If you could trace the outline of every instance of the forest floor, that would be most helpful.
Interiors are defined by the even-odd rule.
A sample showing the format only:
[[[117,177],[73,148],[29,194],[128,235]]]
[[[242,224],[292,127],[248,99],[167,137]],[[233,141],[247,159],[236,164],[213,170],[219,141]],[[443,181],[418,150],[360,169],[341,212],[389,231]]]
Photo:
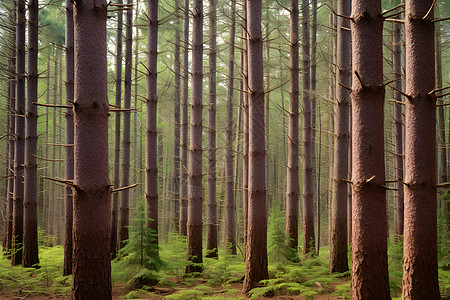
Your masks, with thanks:
[[[240,255],[231,256],[219,251],[219,259],[205,258],[203,263],[204,269],[202,275],[188,276],[183,272],[186,265],[184,247],[175,243],[171,246],[163,246],[160,252],[163,268],[158,272],[141,266],[135,261],[140,261],[136,256],[128,255],[121,260],[113,260],[112,265],[113,299],[179,299],[183,300],[196,299],[212,300],[217,299],[314,299],[318,300],[333,299],[350,299],[350,272],[330,275],[328,269],[328,249],[324,248],[319,256],[309,258],[301,257],[302,263],[293,263],[284,259],[279,249],[269,247],[269,279],[261,282],[261,287],[253,289],[248,295],[242,292],[242,277],[245,272],[245,266]],[[8,258],[0,255],[0,300],[13,299],[41,300],[46,299],[69,299],[72,276],[62,276],[63,254],[62,246],[40,247],[40,269],[31,268],[11,267]],[[392,299],[400,299],[402,273],[401,260],[401,245],[389,248],[389,275]],[[450,299],[450,270],[439,266],[439,277],[442,299]]]

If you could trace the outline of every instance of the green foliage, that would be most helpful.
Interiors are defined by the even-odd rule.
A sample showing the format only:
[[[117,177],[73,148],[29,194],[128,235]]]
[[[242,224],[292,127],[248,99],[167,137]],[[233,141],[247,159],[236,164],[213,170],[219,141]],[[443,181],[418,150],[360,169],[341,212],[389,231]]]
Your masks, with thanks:
[[[349,282],[339,285],[336,286],[336,291],[332,294],[335,296],[339,296],[344,298],[342,299],[351,299],[351,282]]]
[[[176,293],[169,295],[163,298],[163,299],[180,300],[192,300],[201,299],[201,297],[200,296],[204,294],[202,291],[197,290],[193,290],[185,289],[186,290],[181,290]]]
[[[160,255],[162,260],[170,262],[170,263],[165,270],[165,274],[168,276],[176,276],[177,281],[181,281],[183,278],[186,261],[186,236],[181,236],[176,234],[172,232],[169,232],[168,243],[162,246]],[[164,281],[164,278],[161,280]]]
[[[293,249],[287,246],[287,237],[285,231],[285,214],[281,211],[279,207],[274,207],[269,215],[268,222],[267,247],[268,256],[270,264],[277,263],[286,263],[289,261],[298,261],[297,249]]]
[[[242,262],[242,257],[235,255],[231,255],[228,251],[224,250],[225,251],[219,251],[219,259],[209,258],[205,258],[205,266],[207,266],[202,274],[204,278],[209,278],[208,285],[215,287],[217,286],[221,286],[225,289],[229,288],[230,283],[239,281],[242,275],[245,271],[245,266]]]

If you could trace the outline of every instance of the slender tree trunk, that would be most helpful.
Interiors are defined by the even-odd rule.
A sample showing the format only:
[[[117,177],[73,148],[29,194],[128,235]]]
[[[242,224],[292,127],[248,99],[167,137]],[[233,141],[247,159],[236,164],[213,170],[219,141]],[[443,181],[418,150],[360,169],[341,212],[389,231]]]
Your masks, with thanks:
[[[287,181],[286,196],[286,229],[288,241],[288,246],[297,251],[298,245],[298,239],[299,189],[299,165],[298,154],[299,136],[298,132],[299,128],[299,43],[299,5],[298,0],[291,0],[290,15],[290,75],[289,98],[289,118],[288,141]]]
[[[262,6],[261,1],[247,0],[247,30],[248,38],[247,42],[248,52],[248,106],[249,149],[248,174],[248,213],[246,259],[246,269],[243,290],[247,292],[254,287],[258,285],[261,280],[268,278],[267,257],[267,223],[266,200],[265,163],[265,136],[264,113],[264,92],[263,69],[262,44],[261,21]]]
[[[131,109],[132,68],[132,60],[133,52],[132,47],[133,37],[132,29],[133,31],[133,10],[130,9],[126,11],[126,29],[125,64],[125,76],[124,99],[123,126],[123,139],[122,162],[121,187],[125,187],[129,185],[130,169],[131,133],[131,114],[130,107]],[[121,192],[120,203],[119,232],[119,247],[123,247],[125,245],[125,241],[129,238],[128,228],[129,224],[129,189],[126,189]],[[132,5],[132,0],[128,0],[127,3]]]
[[[312,112],[310,90],[310,45],[309,14],[309,0],[302,0],[302,64],[303,104],[303,150],[302,154],[303,162],[303,253],[306,254],[311,252],[314,248],[315,239],[314,234],[314,197],[313,158],[313,153],[312,138],[313,134],[312,123]]]
[[[147,127],[146,134],[146,168],[145,181],[146,213],[147,221],[146,226],[151,229],[155,239],[153,243],[158,244],[158,175],[157,152],[157,70],[158,14],[158,0],[148,0],[148,14],[149,18],[148,27],[148,45],[147,66],[148,70],[147,79],[147,98],[146,109],[147,113],[146,120]]]
[[[233,164],[234,160],[233,149],[233,130],[234,132],[233,113],[234,71],[235,61],[235,52],[236,12],[236,0],[231,0],[231,17],[229,58],[229,62],[227,96],[227,112],[226,135],[226,171],[225,202],[226,208],[225,213],[226,239],[227,247],[234,256],[236,253],[236,225],[235,214],[236,208],[234,188],[234,173]]]
[[[115,104],[118,108],[121,107],[122,95],[122,48],[123,42],[123,12],[120,8],[117,13],[117,26],[116,47],[115,92]],[[121,116],[121,112],[116,112],[115,117],[114,144],[114,158],[113,181],[113,188],[119,188],[120,180],[120,164]],[[119,193],[113,193],[112,198],[111,234],[111,259],[115,258],[117,254],[118,242],[118,219]],[[123,3],[123,0],[118,0],[119,5]]]
[[[190,133],[189,172],[188,209],[187,230],[187,257],[190,262],[186,267],[186,272],[201,272],[203,268],[201,264],[202,260],[202,97],[203,65],[202,61],[203,49],[203,0],[194,0],[193,5],[192,60],[192,75]]]
[[[312,137],[311,141],[312,153],[312,157],[311,164],[313,168],[313,193],[317,192],[317,188],[320,184],[320,179],[317,175],[318,166],[316,157],[317,153],[316,144],[316,140],[317,112],[316,114],[317,106],[317,93],[316,89],[317,83],[317,19],[317,0],[312,0],[311,5],[312,3],[311,38],[311,51],[310,58],[311,56],[310,67],[311,85],[310,90],[311,112],[311,119]],[[313,201],[313,212],[315,203],[318,207],[317,203],[321,197],[318,193]],[[319,250],[319,245],[317,243],[316,252],[317,254]]]
[[[25,12],[25,0],[17,0],[16,28],[16,90],[15,113],[18,117],[15,118],[15,139],[14,172],[13,216],[12,233],[12,265],[17,265],[22,263],[23,231],[23,210],[24,184],[23,180],[24,172],[25,128],[25,103],[26,99],[25,94],[25,28],[26,19]]]
[[[208,148],[208,194],[207,225],[207,257],[218,257],[217,234],[218,229],[217,222],[217,212],[216,189],[216,97],[217,99],[216,90],[216,59],[217,44],[216,41],[216,10],[217,0],[209,0],[209,45],[210,49],[209,58],[209,109],[208,114],[209,126],[208,139],[209,143]]]
[[[442,105],[438,107],[438,117],[439,139],[439,178],[440,182],[447,182],[448,178],[447,173],[447,150],[445,132],[445,119],[444,108]],[[442,45],[441,34],[440,30],[441,26],[438,21],[435,26],[436,44],[436,89],[439,89],[443,87],[442,62]],[[443,104],[443,99],[439,97],[439,104]]]
[[[337,72],[336,99],[334,102],[335,129],[334,140],[334,172],[332,206],[331,242],[330,245],[330,273],[348,271],[347,234],[347,209],[348,183],[343,180],[348,180],[349,142],[349,125],[350,93],[346,87],[350,87],[351,61],[351,33],[347,30],[350,26],[349,20],[341,17],[339,17],[337,27]],[[338,0],[337,7],[337,14],[345,16],[350,16],[351,10],[351,2],[348,0]]]
[[[353,203],[352,262],[353,260],[352,291],[353,299],[390,299],[387,262],[387,231],[384,151],[384,97],[385,91],[383,82],[382,25],[381,0],[355,0],[352,4],[352,60],[353,72],[351,97],[352,105],[352,129],[353,167],[352,178],[353,192],[352,197]]]
[[[25,170],[24,183],[25,187],[24,198],[24,222],[22,267],[30,267],[39,263],[38,250],[38,231],[37,208],[37,197],[38,193],[37,182],[37,123],[38,117],[37,106],[32,103],[38,101],[38,12],[39,14],[38,0],[30,0],[28,14],[28,68],[27,91],[26,116],[26,131],[25,154]]]
[[[14,139],[15,131],[15,111],[16,91],[15,86],[16,50],[14,46],[16,38],[16,27],[12,26],[11,38],[10,42],[11,44],[9,62],[9,78],[8,87],[9,91],[8,96],[9,97],[8,102],[8,131],[9,163],[8,167],[7,192],[6,231],[5,246],[4,251],[7,255],[7,258],[11,258],[10,253],[12,249],[12,239],[13,217],[13,205],[14,179],[14,175],[15,137]],[[11,14],[10,19],[15,21],[16,7],[14,4],[10,14]]]
[[[435,61],[433,12],[428,10],[434,5],[433,1],[422,1],[412,0],[406,1],[405,14],[405,39],[406,51],[405,55],[406,67],[406,94],[409,95],[405,105],[405,204],[404,247],[402,299],[440,299],[437,262],[436,169],[436,96],[434,92],[435,84]]]
[[[73,193],[74,197],[73,250],[73,268],[72,299],[111,299],[111,288],[110,243],[111,234],[110,227],[111,214],[110,209],[110,189],[108,159],[108,116],[107,81],[107,54],[106,35],[107,3],[103,0],[90,1],[80,0],[74,5],[74,39],[75,51],[74,81],[75,85],[74,100],[74,178]]]
[[[398,236],[403,235],[404,219],[404,201],[403,182],[403,133],[404,125],[403,127],[402,99],[402,95],[398,92],[394,90],[394,98],[397,102],[394,103],[394,108],[395,152],[395,178],[397,181],[395,184],[396,191],[395,192],[395,204],[394,211],[395,209],[394,224],[394,234]],[[402,90],[402,79],[401,81],[402,73],[401,50],[401,30],[402,24],[395,22],[393,24],[393,67],[394,79],[396,79],[395,85],[398,90]]]
[[[74,97],[74,42],[73,19],[73,4],[70,0],[66,0],[66,16],[65,47],[66,51],[65,55],[65,89],[66,105],[70,105],[70,101],[73,101]],[[66,276],[72,274],[72,267],[73,245],[72,239],[73,227],[73,201],[72,188],[69,186],[65,186],[65,231],[64,254],[64,262],[63,275]],[[73,180],[74,176],[74,135],[73,112],[72,108],[68,108],[65,113],[65,124],[66,128],[65,133],[65,174],[64,178],[68,180]]]
[[[247,255],[248,225],[248,174],[249,137],[249,121],[248,98],[248,94],[245,92],[243,92],[243,173],[242,177],[243,187],[243,208],[244,234],[244,258],[246,259]],[[242,67],[243,85],[243,91],[248,91],[248,44],[247,23],[247,0],[244,0],[243,13],[243,21],[242,21],[244,41],[243,44],[243,63]]]
[[[183,77],[182,96],[183,100],[182,113],[182,138],[181,147],[182,153],[181,164],[181,193],[180,198],[181,202],[180,209],[180,215],[179,234],[186,237],[187,231],[187,221],[188,175],[187,171],[188,165],[188,120],[189,76],[189,0],[184,0],[183,38],[184,45],[183,54]]]
[[[176,20],[175,41],[174,62],[175,84],[174,107],[174,124],[173,161],[172,190],[172,194],[174,207],[173,226],[177,231],[179,227],[180,209],[180,200],[179,202],[180,194],[180,139],[181,135],[180,128],[180,109],[181,87],[181,62],[180,51],[181,45],[180,36],[181,32],[180,28],[180,0],[175,0],[175,12]]]

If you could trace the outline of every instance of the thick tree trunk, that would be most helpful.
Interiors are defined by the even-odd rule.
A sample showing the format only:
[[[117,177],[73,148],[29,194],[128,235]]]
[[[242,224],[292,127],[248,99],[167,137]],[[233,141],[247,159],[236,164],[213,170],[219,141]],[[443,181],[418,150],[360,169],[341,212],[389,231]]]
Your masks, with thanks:
[[[348,270],[347,236],[347,207],[348,185],[344,180],[348,180],[349,154],[349,124],[350,94],[348,90],[343,86],[350,87],[351,61],[351,33],[347,30],[350,26],[349,20],[339,17],[337,27],[337,77],[336,94],[337,98],[334,102],[335,129],[334,140],[334,169],[333,192],[331,208],[332,215],[330,253],[330,272],[344,272]],[[348,0],[339,0],[337,4],[337,13],[344,16],[350,16],[351,10],[351,2]]]
[[[309,0],[302,0],[302,58],[303,110],[303,150],[302,154],[303,164],[303,255],[314,251],[315,245],[314,220],[314,196],[313,157],[313,153],[312,138],[313,134],[312,121],[312,113],[310,89],[310,41],[309,18]]]
[[[291,0],[290,15],[290,75],[289,98],[289,118],[288,141],[287,183],[286,194],[286,230],[288,241],[287,245],[297,251],[298,241],[299,189],[299,165],[298,152],[299,136],[298,132],[299,128],[299,43],[299,15],[298,0]]]
[[[246,259],[246,269],[243,290],[248,291],[259,284],[259,281],[268,278],[267,258],[267,223],[266,200],[265,163],[265,136],[264,113],[264,91],[261,24],[261,16],[262,6],[261,1],[247,0],[247,30],[248,38],[247,42],[248,52],[248,99],[249,111],[248,115],[249,119],[249,138],[248,185],[248,213],[247,236]]]
[[[409,95],[405,106],[405,199],[403,280],[403,299],[440,299],[438,281],[437,251],[436,180],[436,96],[434,92],[435,84],[435,74],[434,33],[433,12],[428,10],[434,5],[433,1],[424,1],[412,0],[406,2],[405,13],[405,42],[406,50],[405,54],[406,68],[406,94]]]
[[[180,0],[175,0],[175,11],[176,21],[175,40],[174,63],[175,86],[174,105],[174,131],[173,154],[174,157],[173,162],[172,189],[172,196],[174,209],[172,218],[173,220],[173,228],[178,232],[180,213],[180,199],[179,201],[180,193],[180,139],[181,135],[180,128],[180,109],[181,87],[181,63],[180,50],[181,46],[180,33]]]
[[[12,251],[11,261],[12,265],[17,265],[22,263],[23,231],[23,210],[24,184],[23,180],[24,172],[25,128],[25,113],[25,25],[26,21],[25,10],[25,0],[17,0],[16,27],[16,90],[15,113],[18,117],[15,118],[15,139],[14,172],[13,216],[12,233]]]
[[[133,10],[126,10],[126,29],[125,64],[125,75],[124,98],[123,127],[123,139],[122,162],[121,187],[125,187],[129,185],[130,169],[131,133],[131,111],[129,110],[131,106],[132,70],[132,60],[133,52],[132,48],[133,32],[132,34],[133,26]],[[128,229],[129,223],[129,189],[126,189],[121,192],[120,203],[119,232],[119,238],[120,248],[124,246],[126,241],[129,237]],[[132,4],[132,0],[128,0],[128,4]]]
[[[226,178],[225,195],[225,204],[226,208],[225,213],[226,241],[227,245],[226,246],[230,251],[231,254],[236,255],[236,225],[235,214],[236,208],[234,188],[234,170],[233,165],[234,161],[233,148],[233,143],[234,139],[233,134],[234,129],[233,116],[233,106],[234,78],[235,56],[236,9],[236,0],[231,0],[231,16],[230,37],[228,81],[227,94],[227,110],[226,133],[226,167],[225,174]]]
[[[146,118],[147,129],[146,132],[146,163],[145,186],[146,208],[146,226],[151,229],[155,239],[153,243],[158,244],[158,185],[157,142],[157,70],[158,14],[158,0],[148,0],[148,14],[149,18],[148,27],[148,45],[147,66],[148,70],[147,79],[147,89]]]
[[[188,209],[187,230],[187,257],[190,262],[186,267],[186,272],[201,272],[203,268],[201,264],[202,260],[202,165],[202,95],[203,65],[202,61],[203,49],[203,0],[194,0],[193,5],[192,62],[192,75],[190,133],[189,172]]]
[[[395,137],[394,141],[395,145],[395,178],[397,181],[395,184],[396,191],[395,192],[395,204],[394,209],[395,213],[394,218],[394,234],[398,236],[403,235],[404,219],[404,206],[403,177],[403,132],[404,128],[403,124],[402,101],[402,95],[398,92],[394,90],[394,98],[397,102],[394,103],[394,125]],[[402,43],[401,40],[401,30],[402,24],[395,22],[393,24],[393,67],[394,79],[396,79],[395,85],[398,90],[402,90],[402,73],[401,50]]]
[[[79,0],[74,7],[74,34],[75,56],[74,127],[74,191],[73,256],[73,270],[72,299],[111,299],[110,233],[110,189],[108,159],[108,118],[107,79],[107,54],[106,35],[107,3],[103,0],[90,1],[86,0]]]
[[[217,234],[218,230],[217,217],[216,184],[216,102],[216,86],[217,82],[216,77],[216,53],[217,49],[216,36],[216,12],[217,0],[210,0],[209,3],[209,52],[209,105],[208,118],[209,122],[208,139],[209,143],[208,148],[208,194],[207,225],[207,257],[218,257]],[[224,197],[228,197],[226,193]]]
[[[74,97],[74,39],[73,16],[73,4],[70,0],[66,0],[66,11],[65,52],[65,89],[66,105],[70,105],[70,101],[73,101]],[[73,201],[72,188],[68,185],[65,189],[64,202],[65,200],[65,230],[64,253],[64,262],[63,275],[66,276],[72,274],[72,268],[73,246],[72,238],[73,228]],[[72,108],[68,108],[65,113],[65,124],[66,128],[65,133],[65,174],[64,178],[68,180],[73,180],[74,176],[74,135],[73,112]]]
[[[123,11],[119,9],[117,13],[117,26],[116,45],[115,88],[115,104],[117,107],[121,107],[122,97],[122,75],[123,31]],[[119,188],[120,180],[120,164],[121,116],[121,112],[116,112],[115,117],[114,140],[114,157],[113,180],[113,188]],[[119,193],[114,193],[112,196],[112,205],[111,228],[111,258],[113,259],[117,256],[118,240],[118,219]],[[118,4],[122,4],[123,0],[118,0]]]
[[[382,35],[383,20],[381,14],[381,0],[357,0],[352,3],[352,60],[353,72],[351,97],[352,105],[352,126],[353,170],[352,174],[353,198],[352,267],[352,291],[353,299],[390,299],[389,290],[387,255],[387,229],[384,152],[384,101]]]
[[[189,0],[184,0],[183,38],[184,45],[183,54],[183,77],[182,96],[183,100],[182,111],[182,134],[181,149],[182,153],[181,162],[181,179],[180,210],[179,234],[186,237],[187,231],[187,221],[188,175],[188,103],[189,93],[188,95],[189,87]]]
[[[24,196],[24,216],[23,249],[22,267],[30,267],[39,263],[38,250],[38,234],[37,201],[38,192],[37,179],[37,123],[38,117],[37,106],[32,103],[38,101],[38,12],[39,14],[38,0],[31,0],[29,3],[28,18],[28,68],[27,91],[26,116],[26,131],[25,154],[25,170],[24,183],[25,187]]]

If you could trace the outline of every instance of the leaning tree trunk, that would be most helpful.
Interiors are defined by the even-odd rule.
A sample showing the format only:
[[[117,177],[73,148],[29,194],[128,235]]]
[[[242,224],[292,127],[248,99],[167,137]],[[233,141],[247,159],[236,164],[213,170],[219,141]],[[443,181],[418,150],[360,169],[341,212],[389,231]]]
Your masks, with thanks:
[[[151,230],[154,235],[154,243],[158,245],[158,183],[157,152],[157,68],[158,16],[158,0],[148,0],[148,14],[149,18],[148,27],[148,47],[147,66],[148,70],[147,79],[147,85],[146,122],[147,126],[146,135],[146,167],[145,180],[146,222],[146,226]]]
[[[299,122],[299,37],[299,15],[298,0],[291,0],[290,15],[290,75],[289,98],[289,118],[288,141],[287,181],[286,196],[286,230],[288,241],[287,245],[297,251],[298,243],[298,221],[299,207],[298,203],[299,197],[299,177],[298,172],[299,168],[298,151],[299,136],[298,132]]]
[[[331,209],[331,222],[330,265],[330,272],[344,272],[348,270],[347,235],[347,207],[348,183],[344,180],[348,180],[349,154],[349,122],[350,94],[347,88],[350,86],[351,56],[351,34],[347,29],[350,25],[348,20],[339,16],[337,27],[337,77],[336,94],[337,98],[334,102],[335,129],[334,138],[334,172],[333,189]],[[350,16],[351,10],[351,2],[348,0],[339,0],[337,4],[337,13],[344,16]]]
[[[188,187],[188,175],[187,171],[188,165],[188,103],[189,93],[188,95],[189,87],[189,0],[185,0],[184,3],[183,37],[184,46],[183,53],[183,77],[182,96],[183,100],[182,111],[182,134],[181,149],[182,153],[181,158],[181,183],[180,206],[179,234],[186,237],[187,231],[187,209]]]
[[[352,137],[353,161],[352,182],[353,186],[352,243],[352,291],[353,299],[390,299],[387,258],[387,233],[384,146],[384,99],[385,89],[383,83],[382,23],[381,0],[357,0],[352,3],[352,60],[353,72],[351,97],[352,105]]]
[[[16,94],[15,113],[17,116],[15,119],[15,140],[14,173],[13,213],[12,236],[12,252],[11,261],[12,265],[17,265],[22,263],[23,223],[23,209],[24,187],[23,177],[24,173],[25,128],[25,50],[25,25],[26,21],[25,10],[25,0],[17,0],[16,28]]]
[[[302,142],[303,146],[303,151],[302,155],[303,161],[303,253],[306,254],[314,250],[315,239],[314,228],[314,192],[313,161],[313,152],[312,137],[313,135],[312,120],[311,97],[310,92],[310,45],[309,14],[309,0],[303,0],[302,3],[302,64],[303,104],[303,138]]]
[[[119,108],[121,107],[122,95],[122,53],[123,38],[122,34],[123,30],[123,12],[120,8],[117,13],[117,25],[116,48],[115,85],[115,105]],[[114,157],[113,180],[113,188],[119,188],[120,180],[120,153],[121,119],[121,113],[119,110],[115,115],[114,142]],[[117,256],[118,241],[118,219],[119,193],[114,193],[112,196],[112,205],[111,228],[111,258],[113,259]],[[123,0],[118,0],[119,5],[123,3]]]
[[[437,249],[436,152],[436,111],[435,76],[434,31],[433,12],[429,10],[435,3],[430,0],[425,1],[411,0],[406,2],[405,13],[405,42],[406,50],[405,54],[406,68],[406,93],[408,95],[405,106],[405,201],[403,279],[402,284],[403,290],[402,299],[440,299],[438,280]]]
[[[107,93],[107,51],[106,36],[107,2],[103,0],[80,0],[75,3],[74,10],[74,39],[75,51],[74,82],[75,86],[73,107],[74,113],[74,173],[73,192],[74,198],[73,207],[74,211],[73,234],[73,268],[72,299],[111,299],[110,232],[110,193],[108,150],[108,119],[109,111]]]
[[[130,109],[131,105],[131,93],[132,83],[131,79],[132,75],[132,60],[133,52],[132,51],[133,9],[126,10],[126,29],[125,64],[125,78],[124,95],[123,130],[122,168],[121,181],[121,187],[126,187],[129,185],[130,169],[131,135],[131,113]],[[129,189],[121,191],[120,203],[119,232],[119,238],[120,248],[124,246],[129,237],[128,227],[129,225]],[[132,6],[132,0],[128,0],[128,4]]]
[[[218,257],[217,236],[218,227],[217,222],[216,180],[216,97],[216,86],[217,82],[216,69],[217,46],[216,39],[216,12],[217,0],[209,0],[209,45],[210,49],[209,58],[209,109],[208,114],[209,118],[208,128],[209,126],[208,139],[208,193],[207,226],[207,257]]]
[[[189,262],[186,268],[186,272],[201,272],[203,268],[201,264],[202,262],[202,95],[203,65],[202,61],[203,49],[203,0],[194,0],[193,7],[192,57],[192,75],[190,133],[189,170],[188,212],[187,227],[187,257]]]
[[[65,59],[65,89],[66,105],[70,105],[70,101],[73,101],[74,97],[74,42],[73,19],[73,4],[71,0],[66,0],[66,15],[65,48],[66,52]],[[71,186],[66,186],[64,195],[65,209],[65,229],[64,252],[64,262],[63,275],[66,276],[72,274],[72,268],[73,246],[72,238],[73,226],[73,198]],[[67,180],[73,180],[74,172],[74,135],[73,112],[72,108],[68,108],[65,113],[65,178]]]
[[[225,204],[226,208],[225,211],[226,241],[227,245],[226,246],[230,251],[231,254],[236,255],[236,227],[235,212],[236,208],[234,188],[234,175],[233,162],[234,158],[233,153],[233,133],[234,129],[233,120],[233,103],[234,81],[235,48],[235,36],[236,28],[235,24],[236,4],[236,0],[231,0],[231,17],[229,59],[229,63],[227,95],[227,110],[226,133],[226,169]]]
[[[268,278],[267,257],[267,224],[266,201],[265,162],[265,136],[264,113],[264,91],[262,45],[261,20],[262,5],[260,0],[247,0],[247,32],[248,36],[247,40],[248,54],[248,84],[249,126],[248,197],[248,212],[246,259],[246,269],[243,290],[246,292],[258,285],[261,280]]]
[[[25,171],[24,182],[25,186],[24,201],[24,215],[23,250],[22,267],[30,267],[39,263],[38,250],[38,227],[37,204],[38,189],[37,182],[37,124],[38,116],[37,107],[33,102],[38,102],[38,15],[39,13],[38,0],[30,0],[29,4],[28,21],[28,69],[27,92],[26,115],[26,132],[25,155]]]

